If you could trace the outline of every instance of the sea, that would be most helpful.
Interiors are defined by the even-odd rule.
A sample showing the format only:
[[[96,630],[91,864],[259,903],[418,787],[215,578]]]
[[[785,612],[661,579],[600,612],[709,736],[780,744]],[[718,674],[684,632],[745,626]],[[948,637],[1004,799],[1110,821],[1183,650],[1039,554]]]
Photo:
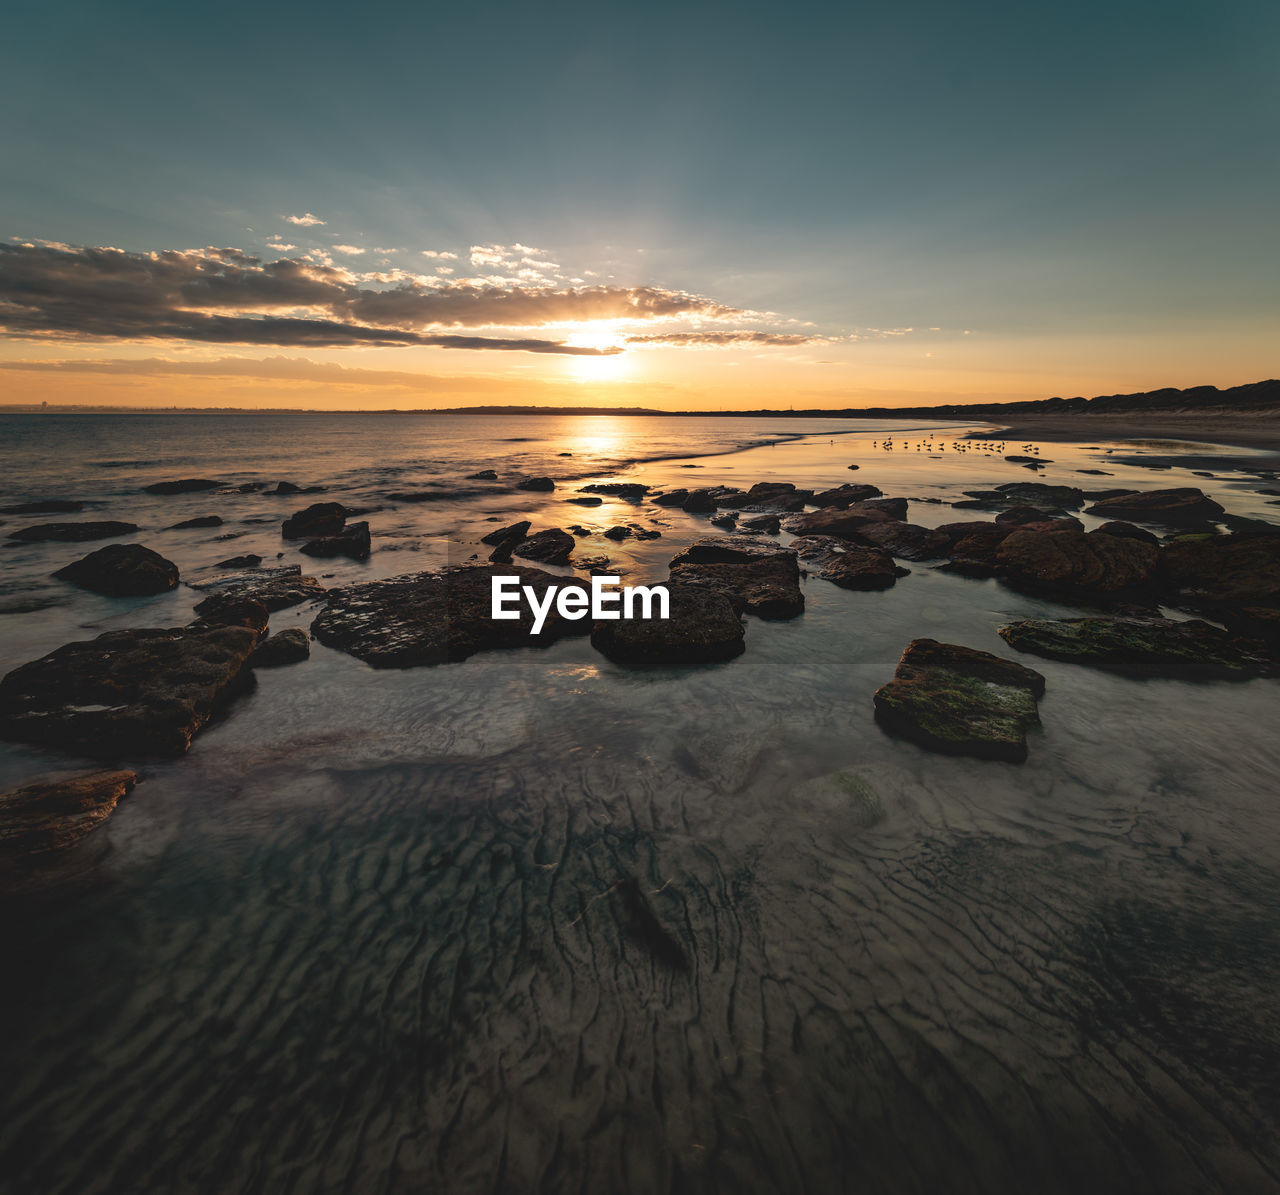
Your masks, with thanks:
[[[745,654],[717,666],[628,671],[577,638],[430,667],[379,671],[316,642],[306,663],[267,671],[176,759],[122,759],[141,779],[109,820],[58,866],[46,887],[0,896],[0,1189],[28,1195],[157,1192],[529,1192],[1242,1193],[1280,1190],[1280,684],[1133,680],[1052,660],[1023,659],[1048,679],[1024,765],[945,757],[884,733],[871,703],[909,641],[923,636],[1016,657],[996,628],[1021,617],[1079,617],[1088,610],[906,561],[911,573],[885,592],[850,592],[809,576],[804,615],[786,623],[747,619]],[[153,598],[101,598],[50,576],[98,544],[5,542],[0,551],[0,672],[111,628],[183,626],[222,560],[250,552],[339,586],[486,558],[479,536],[516,519],[567,529],[631,583],[662,580],[672,554],[713,530],[704,515],[611,497],[594,509],[567,502],[585,483],[634,480],[658,489],[785,480],[810,489],[864,481],[909,500],[909,520],[928,526],[991,515],[951,507],[968,490],[1027,480],[1096,488],[1199,486],[1235,516],[1280,522],[1258,452],[1177,441],[1018,444],[972,438],[982,425],[769,417],[145,413],[0,415],[0,506],[56,497],[86,502],[80,514],[1,514],[0,539],[34,522],[118,519],[181,569],[178,589]],[[367,563],[303,557],[279,523],[314,500],[364,509],[374,547]],[[1,744],[0,788],[103,765],[56,751]],[[210,492],[156,497],[142,487],[184,477],[224,483]],[[659,539],[613,542],[602,533],[621,522],[661,531]],[[272,633],[313,620],[315,604],[273,613]],[[554,478],[550,494],[516,489],[530,475]],[[654,951],[651,918],[679,951]],[[203,514],[224,520],[215,528],[173,529]],[[281,480],[315,492],[271,494]]]

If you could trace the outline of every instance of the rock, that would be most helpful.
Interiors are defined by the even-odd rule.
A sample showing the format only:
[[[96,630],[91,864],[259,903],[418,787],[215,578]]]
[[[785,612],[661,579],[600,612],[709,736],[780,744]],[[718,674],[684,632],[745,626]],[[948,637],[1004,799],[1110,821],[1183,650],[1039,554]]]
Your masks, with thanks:
[[[282,537],[287,538],[305,538],[335,535],[343,529],[348,512],[342,504],[334,502],[314,504],[294,514],[282,523]]]
[[[870,828],[884,820],[885,810],[880,796],[868,781],[853,771],[841,771],[813,778],[792,789],[788,796],[788,808],[793,805],[814,807],[825,812],[834,812],[862,828]]]
[[[666,619],[624,619],[596,622],[591,632],[591,643],[604,655],[618,664],[631,668],[692,666],[726,660],[743,653],[745,628],[728,599],[721,594],[710,590],[670,585],[670,617]]]
[[[1031,506],[1060,513],[1062,509],[1078,509],[1084,505],[1087,497],[1086,492],[1077,487],[1052,485],[1041,483],[1018,482],[1001,484],[990,491],[965,491],[977,504],[995,509],[1003,509],[1016,505]],[[958,507],[962,503],[953,503]]]
[[[897,558],[920,561],[938,558],[946,554],[952,542],[950,537],[936,530],[891,519],[884,522],[868,523],[857,529],[857,540],[887,550]]]
[[[1013,529],[993,522],[973,521],[941,525],[935,530],[949,538],[950,546],[947,550],[948,562],[940,566],[942,570],[973,577],[991,577],[996,572],[996,555],[1000,545]]]
[[[275,489],[268,492],[279,495],[292,494],[302,492],[300,487],[293,483],[284,480],[279,481]]]
[[[223,591],[201,601],[194,608],[201,624],[208,626],[231,626],[246,627],[260,634],[267,629],[269,612],[264,602],[239,591]]]
[[[706,563],[739,562],[771,557],[781,551],[776,544],[735,537],[731,538],[707,538],[696,541],[688,546],[671,559],[670,564],[672,568],[685,563]],[[781,550],[790,551],[790,546]]]
[[[1054,511],[1025,506],[1012,506],[995,515],[996,524],[1013,528],[1030,525],[1047,529],[1072,529],[1083,530],[1083,524],[1077,519],[1070,516],[1060,517]]]
[[[579,495],[579,496],[567,498],[566,501],[575,504],[586,507],[596,507],[602,505],[603,499],[597,496],[585,495]]]
[[[98,521],[92,522],[58,523],[36,525],[8,533],[8,538],[25,542],[82,542],[131,534],[139,530],[136,524],[117,521]]]
[[[1192,486],[1143,492],[1102,499],[1088,508],[1088,512],[1100,517],[1178,525],[1212,521],[1224,513],[1223,507]]]
[[[813,491],[799,490],[791,483],[762,482],[754,485],[744,494],[739,493],[721,500],[720,504],[762,512],[801,512],[814,498]]]
[[[606,494],[629,500],[638,500],[649,494],[650,486],[638,483],[611,482],[613,483],[593,483],[580,487],[580,493]]]
[[[656,504],[662,506],[683,506],[689,495],[689,491],[685,489],[677,489],[658,495],[653,499]]]
[[[526,602],[520,602],[518,620],[494,620],[491,616],[491,583],[494,575],[515,576],[542,596],[549,585],[562,585],[565,579],[536,569],[512,565],[450,568],[330,590],[326,605],[311,625],[312,635],[321,643],[355,656],[376,668],[400,668],[462,660],[482,650],[547,645],[564,636],[588,633],[590,621],[562,619],[553,606],[539,635],[531,635],[533,617]]]
[[[207,479],[182,479],[155,483],[143,487],[145,492],[157,495],[173,495],[200,492],[219,488],[223,483]]]
[[[555,482],[549,477],[531,477],[519,482],[516,488],[523,491],[544,492],[552,492],[555,488]]]
[[[1280,646],[1280,608],[1250,606],[1222,612],[1222,618],[1226,626],[1233,634],[1261,642],[1274,651]]]
[[[9,514],[66,513],[73,513],[81,511],[86,504],[82,501],[57,499],[47,499],[0,507],[0,513]]]
[[[1102,533],[1149,543],[1154,546],[1158,546],[1160,541],[1152,532],[1123,521],[1110,521],[1095,529]]]
[[[87,590],[109,596],[142,596],[166,592],[176,587],[180,573],[176,565],[152,550],[137,544],[113,544],[97,550],[55,572],[53,576]]]
[[[685,512],[692,513],[707,513],[714,512],[717,508],[717,501],[707,489],[698,489],[688,493],[682,507]]]
[[[712,525],[722,529],[732,530],[735,526],[739,517],[739,512],[732,510],[715,515],[709,520]]]
[[[136,772],[120,770],[93,773],[69,779],[46,781],[0,792],[0,858],[28,860],[60,852],[74,845],[103,823],[115,809],[117,802],[133,788],[137,781]]]
[[[251,572],[225,575],[192,584],[192,588],[217,592],[234,593],[260,601],[270,612],[286,608],[323,596],[326,591],[314,577],[301,575],[300,565],[291,565]]]
[[[916,639],[909,644],[898,665],[893,680],[879,689],[874,696],[877,719],[883,727],[930,749],[944,753],[1020,762],[1027,757],[1026,731],[1040,723],[1036,703],[1046,687],[1044,677],[1031,669],[985,652],[928,639]]]
[[[779,533],[780,527],[780,517],[775,514],[765,514],[743,519],[737,524],[737,530],[750,534],[762,534],[775,535]],[[717,521],[713,519],[713,524]]]
[[[489,545],[497,545],[520,542],[526,535],[531,525],[527,519],[493,531],[482,537],[480,542]]]
[[[239,569],[257,567],[262,563],[262,556],[255,554],[245,554],[217,562],[213,567],[218,568]]]
[[[570,555],[576,544],[574,537],[561,529],[556,528],[542,531],[524,540],[514,551],[515,555],[541,563],[563,565],[568,563]]]
[[[844,509],[826,508],[807,513],[793,514],[781,521],[782,529],[799,536],[823,535],[854,539],[862,527],[870,523],[882,523],[893,521],[892,516],[878,509],[859,502]]]
[[[183,529],[192,529],[214,527],[223,525],[223,518],[214,515],[191,518],[173,525],[169,528],[174,530]]]
[[[850,470],[855,470],[853,471],[859,470],[860,466],[856,464],[851,464],[846,467]]]
[[[702,589],[721,594],[729,600],[737,614],[748,613],[764,619],[780,620],[793,618],[804,612],[805,600],[799,585],[799,570],[795,555],[788,551],[744,561],[712,563],[682,563],[671,568],[669,580],[672,586]]]
[[[1086,593],[1092,595],[1136,594],[1150,587],[1154,579],[1159,553],[1155,546],[1137,539],[1119,537],[1099,531],[1086,533],[1075,530],[1045,532],[1018,528],[1001,541],[996,550],[996,570],[1001,579],[1032,589],[1052,593]]]
[[[326,536],[309,541],[299,549],[302,553],[315,557],[331,558],[338,556],[344,556],[357,561],[364,561],[368,559],[371,551],[371,542],[369,524],[364,521],[348,524],[338,535]]]
[[[310,654],[309,639],[304,631],[297,627],[286,629],[261,641],[250,657],[248,665],[252,668],[270,668],[288,665],[308,659]]]
[[[908,499],[901,497],[892,497],[890,498],[871,498],[860,504],[863,508],[883,511],[893,519],[901,521],[906,519],[908,504]]]
[[[54,747],[60,751],[110,757],[132,754],[181,755],[218,708],[253,683],[245,665],[259,637],[254,629],[196,626],[172,629],[137,629],[107,632],[92,640],[70,643],[37,660],[16,669],[0,680],[0,734],[7,738]]]
[[[1202,602],[1259,605],[1280,604],[1280,536],[1238,532],[1234,534],[1172,540],[1161,549],[1159,577],[1162,588],[1173,596]]]
[[[878,498],[883,492],[874,485],[858,485],[847,483],[838,487],[814,494],[812,499],[813,505],[820,507],[846,508],[853,503]],[[905,514],[905,501],[903,509]]]
[[[886,589],[894,585],[898,577],[908,575],[908,571],[897,566],[889,553],[877,547],[861,547],[835,537],[827,536],[809,536],[796,539],[789,545],[820,577],[842,588],[865,591]]]
[[[1221,630],[1201,621],[1177,621],[1156,617],[1094,618],[1061,620],[1025,620],[999,628],[999,634],[1016,649],[1045,657],[1136,677],[1162,677],[1195,680],[1240,680],[1280,671],[1275,661]]]
[[[497,480],[497,473],[491,469],[485,469],[467,476],[466,480]]]

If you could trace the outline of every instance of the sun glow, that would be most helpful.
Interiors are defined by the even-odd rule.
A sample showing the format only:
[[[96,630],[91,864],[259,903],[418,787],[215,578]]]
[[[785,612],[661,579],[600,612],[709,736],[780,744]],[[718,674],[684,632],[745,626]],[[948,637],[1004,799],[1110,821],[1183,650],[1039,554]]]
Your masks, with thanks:
[[[566,337],[566,343],[574,347],[601,350],[622,350],[596,356],[579,356],[568,358],[570,372],[578,380],[584,382],[614,380],[624,377],[630,372],[630,355],[626,350],[622,336],[612,322],[601,322],[583,326]]]

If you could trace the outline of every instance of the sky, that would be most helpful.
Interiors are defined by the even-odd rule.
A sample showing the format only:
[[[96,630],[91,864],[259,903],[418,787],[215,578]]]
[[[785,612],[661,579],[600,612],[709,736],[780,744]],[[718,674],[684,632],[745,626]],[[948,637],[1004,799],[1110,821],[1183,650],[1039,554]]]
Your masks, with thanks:
[[[140,3],[135,0],[18,0],[6,7],[0,73],[0,402],[355,408],[436,407],[505,403],[717,410],[902,405],[1088,395],[1207,384],[1225,387],[1277,375],[1280,7],[1271,2],[1049,3],[637,4]]]

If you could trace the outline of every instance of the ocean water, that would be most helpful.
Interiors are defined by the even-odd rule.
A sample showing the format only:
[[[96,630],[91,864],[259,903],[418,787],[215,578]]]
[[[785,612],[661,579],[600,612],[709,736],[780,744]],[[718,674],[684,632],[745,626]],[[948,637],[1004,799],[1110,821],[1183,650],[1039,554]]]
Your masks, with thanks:
[[[909,639],[926,635],[1014,657],[995,629],[1014,618],[1082,611],[908,562],[912,574],[884,593],[851,593],[809,578],[804,615],[786,624],[748,619],[746,654],[714,668],[626,672],[577,639],[430,668],[379,672],[316,643],[308,663],[269,672],[178,760],[139,762],[140,785],[73,857],[58,888],[5,902],[0,1050],[0,1185],[17,1192],[829,1192],[1244,1192],[1280,1190],[1280,743],[1280,684],[1135,681],[1051,661],[1028,660],[1049,682],[1024,766],[939,757],[881,732],[870,703]],[[766,419],[161,415],[0,419],[2,503],[59,495],[98,503],[80,515],[2,516],[8,524],[97,517],[138,522],[137,539],[179,563],[185,584],[155,599],[102,599],[50,580],[51,571],[95,545],[47,544],[3,548],[0,669],[112,627],[185,623],[215,560],[247,552],[302,565],[332,585],[466,561],[497,520],[594,529],[635,521],[663,531],[646,543],[580,537],[579,552],[606,556],[632,580],[661,579],[674,552],[709,530],[705,518],[645,503],[565,504],[577,484],[611,477],[664,486],[788,480],[809,488],[865,480],[911,500],[909,519],[931,525],[985,515],[950,508],[963,490],[1019,480],[1137,488],[1198,484],[1233,513],[1276,521],[1278,509],[1227,449],[1177,443],[1038,445],[1048,464],[1035,477],[956,428]],[[368,564],[308,560],[278,534],[280,519],[319,498],[368,507],[375,548]],[[153,499],[142,485],[181,476],[326,486],[323,496],[208,493]],[[89,762],[4,744],[0,780],[11,784]],[[627,896],[637,889],[689,964],[674,964]],[[560,481],[554,494],[511,493],[512,478],[547,473]],[[837,771],[859,778],[863,800],[811,783]],[[163,530],[180,520],[212,512],[226,521],[210,531]],[[309,625],[314,607],[273,613],[272,630]],[[387,498],[408,491],[446,495],[413,504]],[[487,486],[464,477],[486,467],[501,475]]]

